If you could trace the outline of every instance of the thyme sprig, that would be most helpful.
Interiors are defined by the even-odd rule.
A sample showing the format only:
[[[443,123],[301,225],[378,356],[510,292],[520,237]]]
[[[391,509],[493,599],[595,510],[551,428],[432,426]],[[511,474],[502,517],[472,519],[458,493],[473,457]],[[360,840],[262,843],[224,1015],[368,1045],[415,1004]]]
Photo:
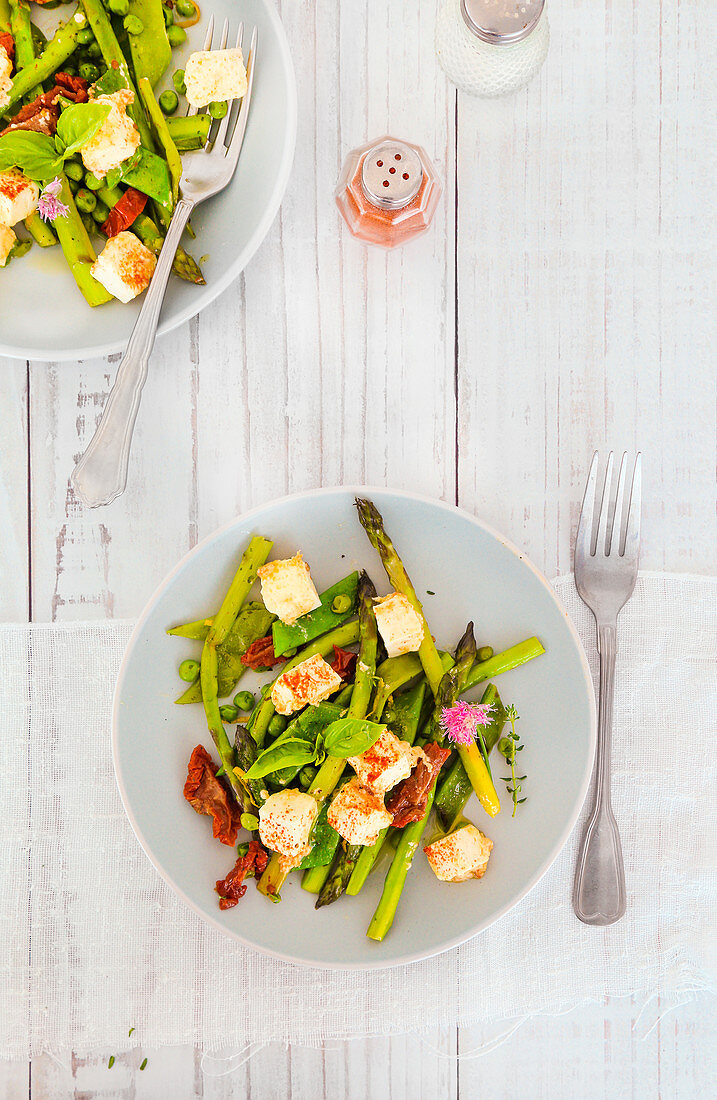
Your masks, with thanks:
[[[511,794],[513,803],[513,812],[511,816],[515,817],[517,806],[525,802],[527,797],[518,797],[522,792],[522,782],[526,779],[526,775],[520,776],[516,775],[516,761],[517,753],[523,750],[524,745],[520,743],[520,736],[516,731],[516,722],[520,719],[515,707],[512,703],[506,709],[506,715],[511,725],[511,731],[498,742],[498,750],[511,768],[511,776],[502,778],[507,785],[507,791]]]

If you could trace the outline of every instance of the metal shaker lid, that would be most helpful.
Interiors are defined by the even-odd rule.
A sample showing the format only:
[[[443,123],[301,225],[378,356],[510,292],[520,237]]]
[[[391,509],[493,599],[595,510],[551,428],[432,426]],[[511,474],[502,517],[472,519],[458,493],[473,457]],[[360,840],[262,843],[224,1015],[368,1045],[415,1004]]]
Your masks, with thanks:
[[[423,177],[423,170],[420,157],[412,147],[398,140],[390,139],[378,143],[365,154],[362,169],[362,187],[367,199],[374,205],[382,209],[399,210],[408,205],[416,196],[420,188]]]
[[[469,30],[484,42],[497,45],[513,44],[526,38],[535,28],[543,11],[545,0],[461,0],[461,13]]]

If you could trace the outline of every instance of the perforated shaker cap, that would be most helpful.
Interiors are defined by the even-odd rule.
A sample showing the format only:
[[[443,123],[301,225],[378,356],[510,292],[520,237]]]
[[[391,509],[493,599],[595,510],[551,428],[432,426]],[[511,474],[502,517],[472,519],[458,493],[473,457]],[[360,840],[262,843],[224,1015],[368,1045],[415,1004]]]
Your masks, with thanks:
[[[408,205],[416,196],[420,188],[423,177],[423,170],[420,158],[412,147],[398,140],[392,139],[377,144],[367,152],[364,158],[362,170],[362,187],[367,199],[374,205],[383,209],[398,210]]]
[[[461,13],[469,30],[484,42],[497,45],[508,45],[523,40],[534,30],[544,9],[545,0],[461,0]]]

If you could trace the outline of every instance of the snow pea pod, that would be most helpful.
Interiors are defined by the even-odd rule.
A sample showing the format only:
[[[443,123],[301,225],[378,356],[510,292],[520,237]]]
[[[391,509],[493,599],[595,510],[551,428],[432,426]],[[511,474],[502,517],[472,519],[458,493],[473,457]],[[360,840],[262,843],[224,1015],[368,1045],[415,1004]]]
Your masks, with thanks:
[[[332,586],[320,595],[321,606],[313,611],[303,615],[290,626],[276,620],[272,628],[274,650],[277,656],[306,643],[340,625],[355,614],[357,603],[358,573],[354,572]],[[351,604],[342,612],[335,612],[332,608],[333,601],[340,596],[347,596]]]
[[[171,59],[171,49],[167,35],[163,11],[162,0],[129,0],[129,15],[139,19],[143,25],[143,33],[128,35],[132,63],[136,79],[139,83],[145,77],[153,88],[169,66]]]
[[[226,638],[217,648],[218,680],[217,694],[220,699],[227,698],[248,668],[240,661],[252,642],[266,636],[274,617],[260,604],[252,603],[245,606],[237,617]],[[175,701],[180,704],[202,702],[201,685],[197,680]],[[204,640],[210,628],[205,625],[204,632]]]
[[[164,207],[171,208],[172,204],[172,190],[169,170],[167,164],[160,156],[141,146],[132,161],[132,167],[123,171],[123,181],[154,199]]]

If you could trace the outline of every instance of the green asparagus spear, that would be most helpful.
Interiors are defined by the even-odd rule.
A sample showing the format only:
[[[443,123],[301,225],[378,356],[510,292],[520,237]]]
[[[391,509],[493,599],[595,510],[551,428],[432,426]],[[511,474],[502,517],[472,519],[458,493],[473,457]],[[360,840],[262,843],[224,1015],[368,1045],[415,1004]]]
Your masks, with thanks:
[[[112,299],[112,295],[98,282],[92,277],[90,269],[96,258],[94,250],[88,234],[77,208],[66,176],[63,172],[61,176],[62,187],[58,197],[69,208],[67,215],[56,218],[53,224],[63,252],[75,280],[89,305],[94,306],[104,304]]]
[[[165,156],[171,181],[172,207],[179,199],[179,187],[182,174],[182,164],[179,154],[168,130],[165,117],[156,101],[150,80],[146,76],[138,79],[138,89],[156,138]],[[144,36],[129,36],[140,38]]]
[[[460,757],[457,757],[448,770],[440,786],[437,790],[434,803],[437,818],[443,832],[447,833],[451,831],[460,817],[473,789]],[[489,755],[501,736],[506,720],[506,714],[499,694],[494,684],[489,684],[481,699],[481,704],[490,704],[493,708],[490,725],[483,729],[482,733],[487,752]]]
[[[180,116],[167,118],[167,126],[170,134],[178,150],[183,151],[189,151],[203,148],[208,138],[212,120],[208,113],[199,113],[192,116]]]
[[[57,244],[58,240],[51,225],[45,222],[36,211],[24,220],[24,224],[38,245],[43,248],[50,247]]]
[[[353,845],[342,841],[323,885],[320,890],[315,906],[318,909],[337,900],[345,891],[359,856],[362,850],[362,845]]]
[[[87,25],[87,21],[81,12],[77,12],[67,22],[59,27],[40,56],[20,70],[14,77],[9,94],[9,101],[0,112],[0,116],[8,113],[34,88],[52,76],[75,50],[77,46],[77,36]]]
[[[420,602],[410,579],[401,560],[384,528],[382,517],[371,501],[358,498],[355,501],[360,521],[374,547],[380,555],[388,577],[395,590],[406,596],[423,622],[423,640],[419,649],[419,656],[430,687],[434,695],[438,690],[443,673],[440,657],[434,642]]]
[[[367,936],[378,941],[382,941],[392,925],[402,891],[416,851],[419,845],[431,811],[436,788],[435,783],[429,792],[426,811],[419,821],[411,822],[403,829],[390,867],[385,880],[381,898],[367,931]],[[451,668],[443,676],[436,695],[436,714],[441,706],[452,705],[464,689],[469,672],[474,662],[476,647],[471,623],[459,643],[455,655],[455,671]]]
[[[10,12],[10,28],[15,44],[15,67],[18,72],[34,61],[36,56],[29,10],[26,0],[9,0]],[[40,83],[28,91],[28,98],[32,100],[42,93],[43,89]]]
[[[159,254],[165,238],[153,220],[147,215],[143,213],[138,216],[132,224],[131,229],[149,249]],[[205,283],[201,270],[195,260],[180,245],[175,254],[172,268],[175,274],[186,281],[201,285]],[[122,198],[123,191],[117,187],[111,189],[104,186],[97,191],[98,198],[111,209]]]
[[[496,654],[489,660],[475,663],[467,679],[464,690],[467,691],[473,687],[500,674],[516,668],[545,652],[544,646],[537,637],[532,637],[500,653]]]
[[[10,13],[9,0],[0,0],[0,32],[9,32],[10,28]]]

